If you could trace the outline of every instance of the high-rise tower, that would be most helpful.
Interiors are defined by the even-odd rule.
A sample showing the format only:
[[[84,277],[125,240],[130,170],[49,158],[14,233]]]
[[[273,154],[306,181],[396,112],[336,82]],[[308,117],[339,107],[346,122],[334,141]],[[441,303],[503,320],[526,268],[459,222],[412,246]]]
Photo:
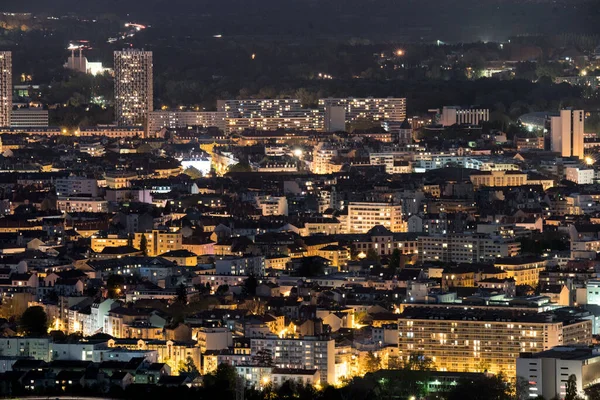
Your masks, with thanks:
[[[7,127],[11,125],[12,99],[12,57],[10,51],[0,51],[0,126]]]
[[[119,125],[124,126],[143,125],[147,122],[148,113],[153,110],[153,74],[152,51],[132,50],[114,51],[115,91],[115,116]]]

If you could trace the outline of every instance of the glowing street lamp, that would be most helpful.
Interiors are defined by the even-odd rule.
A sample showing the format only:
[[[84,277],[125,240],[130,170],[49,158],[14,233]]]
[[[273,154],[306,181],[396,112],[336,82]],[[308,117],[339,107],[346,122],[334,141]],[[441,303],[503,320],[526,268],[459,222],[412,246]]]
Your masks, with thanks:
[[[400,49],[398,49],[398,51],[397,49],[395,53],[397,57],[398,55],[399,57],[404,55],[405,54],[404,50]]]

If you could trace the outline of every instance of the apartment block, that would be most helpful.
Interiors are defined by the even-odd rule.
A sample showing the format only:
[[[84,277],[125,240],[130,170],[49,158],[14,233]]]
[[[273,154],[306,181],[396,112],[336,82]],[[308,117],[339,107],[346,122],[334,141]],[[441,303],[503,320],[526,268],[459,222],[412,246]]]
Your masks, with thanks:
[[[12,53],[9,51],[0,51],[0,127],[7,127],[11,126],[12,102],[12,92],[13,88],[12,83]]]
[[[48,111],[41,108],[26,108],[24,109],[19,109],[11,111],[11,119],[10,126],[15,128],[32,127],[48,127],[49,122]]]
[[[335,382],[335,341],[329,338],[313,337],[306,337],[299,339],[287,339],[274,336],[251,339],[251,344],[252,354],[256,354],[258,351],[267,350],[271,352],[275,366],[281,368],[306,369],[317,369],[320,374],[320,382],[332,384]]]
[[[147,123],[148,115],[153,109],[153,65],[152,52],[132,49],[128,49],[120,51],[114,51],[114,58],[115,82],[115,116],[119,125],[126,126],[142,125]]]
[[[153,111],[149,113],[148,126],[148,130],[150,134],[156,133],[163,128],[173,129],[180,128],[184,128],[190,126],[216,127],[224,131],[226,127],[225,120],[225,112],[201,111]]]
[[[350,202],[348,206],[347,233],[365,233],[374,227],[380,225],[393,232],[406,232],[406,227],[402,218],[402,206],[399,204],[371,202]]]
[[[173,250],[178,250],[182,249],[182,234],[179,232],[171,232],[164,230],[152,230],[144,232],[137,232],[134,234],[133,247],[140,249],[142,237],[145,236],[146,240],[146,256],[155,257]]]
[[[421,236],[418,239],[418,252],[420,261],[424,262],[429,261],[441,261],[461,263],[489,262],[504,257],[513,257],[518,255],[520,251],[520,243],[513,239],[481,234],[463,233],[465,234],[453,234],[443,235]]]
[[[503,373],[510,378],[516,377],[516,360],[521,352],[538,352],[565,344],[577,344],[590,345],[592,338],[592,320],[561,320],[552,313],[528,314],[497,310],[481,310],[414,308],[408,306],[399,317],[398,328],[400,356],[405,359],[416,353],[423,353],[431,357],[437,370],[444,371],[455,371]]]
[[[83,196],[98,197],[98,185],[96,179],[76,176],[68,176],[70,177],[56,179],[55,183],[56,195],[59,196]]]
[[[600,374],[600,353],[597,348],[592,348],[581,346],[558,346],[546,351],[535,353],[522,353],[516,362],[517,377],[521,378],[523,382],[527,382],[527,391],[530,398],[535,398],[542,396],[549,399],[554,398],[565,398],[567,382],[571,375],[575,375],[576,391],[578,396],[585,398],[584,389],[597,383],[597,378]]]

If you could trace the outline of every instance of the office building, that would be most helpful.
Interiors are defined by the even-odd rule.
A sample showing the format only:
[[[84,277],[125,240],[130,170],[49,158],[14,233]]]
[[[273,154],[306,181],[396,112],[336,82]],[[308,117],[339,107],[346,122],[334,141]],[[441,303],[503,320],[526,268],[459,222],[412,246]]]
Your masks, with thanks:
[[[359,119],[366,119],[376,121],[396,121],[401,122],[406,119],[406,98],[389,98],[328,98],[320,99],[318,103],[319,110],[322,115],[325,115],[328,108],[342,107],[345,112],[345,122],[350,123]]]
[[[555,116],[551,117],[551,151],[559,153],[563,157],[577,157],[584,160],[584,114],[583,110],[578,110],[566,109],[560,111],[560,116]]]
[[[15,128],[32,127],[48,127],[48,111],[41,108],[28,108],[26,109],[21,109],[13,110],[11,114],[11,121],[10,126]]]
[[[184,128],[189,126],[216,127],[224,131],[226,126],[225,123],[225,112],[185,111],[153,111],[149,113],[148,126],[148,133],[153,134],[159,131],[163,128],[173,129],[180,128]]]
[[[479,125],[483,122],[489,121],[489,109],[480,109],[470,108],[466,109],[456,106],[444,106],[442,110],[441,123],[444,127],[455,125]]]
[[[413,354],[425,354],[432,359],[436,369],[442,371],[489,372],[495,374],[502,373],[509,378],[517,376],[516,361],[520,353],[544,351],[556,346],[580,344],[589,345],[592,340],[592,321],[575,319],[563,320],[554,314],[548,313],[529,314],[510,311],[473,309],[475,310],[407,307],[399,316],[398,327],[400,357],[405,360]]]
[[[527,391],[530,398],[537,398],[541,397],[549,399],[555,398],[560,399],[565,398],[567,382],[571,376],[575,375],[576,391],[578,396],[586,399],[584,389],[597,383],[600,375],[600,349],[580,346],[560,346],[542,352],[534,353],[522,353],[516,362],[517,376],[527,383]]]
[[[115,114],[118,124],[122,126],[144,125],[147,121],[148,115],[153,109],[153,71],[152,52],[132,49],[131,50],[115,51],[114,56],[115,82]]]
[[[0,51],[0,127],[6,127],[11,126],[12,98],[12,56],[10,51]]]
[[[402,218],[402,208],[401,204],[371,202],[350,202],[348,206],[347,233],[366,233],[374,227],[380,225],[393,232],[404,232],[407,230]]]
[[[335,341],[329,338],[313,337],[306,336],[299,339],[292,339],[280,338],[276,336],[269,336],[262,338],[255,338],[251,339],[251,350],[253,355],[260,351],[269,351],[272,355],[274,366],[281,368],[306,369],[317,369],[320,374],[320,380],[321,384],[327,383],[332,384],[335,382]]]

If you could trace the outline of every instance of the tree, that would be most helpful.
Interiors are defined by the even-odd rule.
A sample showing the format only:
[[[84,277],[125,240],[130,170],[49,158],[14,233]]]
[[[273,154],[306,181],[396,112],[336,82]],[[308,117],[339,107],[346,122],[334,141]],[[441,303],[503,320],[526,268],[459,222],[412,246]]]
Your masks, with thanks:
[[[461,380],[447,395],[447,400],[507,400],[512,399],[511,389],[509,385],[505,382],[502,374],[491,376],[483,376],[475,378]]]
[[[200,375],[200,373],[192,357],[191,356],[187,356],[186,360],[181,362],[180,361],[179,372],[181,374],[185,374],[190,376],[193,378],[195,378]]]
[[[377,263],[381,262],[380,261],[380,257],[378,253],[378,252],[371,248],[371,249],[368,250],[366,254],[366,259],[374,261]]]
[[[182,283],[177,287],[176,292],[176,302],[181,304],[186,305],[188,301],[187,294],[187,290],[186,286]]]
[[[432,359],[424,355],[423,353],[418,352],[416,353],[412,353],[406,362],[404,366],[405,369],[417,371],[434,371],[434,364]]]
[[[577,379],[576,375],[572,374],[573,375],[570,375],[566,383],[565,396],[565,400],[574,400],[578,399],[577,390]]]
[[[253,364],[258,366],[265,367],[272,366],[273,364],[273,360],[271,351],[267,349],[262,349],[257,351],[255,355],[252,358]]]
[[[20,321],[19,327],[22,332],[27,336],[46,336],[48,329],[48,319],[47,315],[44,310],[41,306],[34,306],[26,309],[22,315]]]
[[[198,168],[192,167],[190,166],[183,171],[183,173],[189,176],[193,180],[202,178],[203,176],[202,172],[197,169]]]
[[[317,258],[313,257],[302,257],[300,265],[297,271],[297,275],[304,277],[311,277],[323,275],[324,271],[324,266],[321,260]]]
[[[388,265],[388,268],[395,272],[399,270],[401,265],[401,256],[402,256],[400,251],[397,247],[396,249],[394,249],[390,257]]]
[[[247,162],[243,161],[240,161],[240,162],[236,164],[229,167],[228,172],[234,172],[232,173],[241,172],[251,172],[252,170],[250,166]]]
[[[217,295],[222,295],[226,294],[229,290],[229,286],[226,284],[222,285],[220,285],[217,289],[215,293]]]
[[[381,369],[381,364],[380,359],[373,354],[370,350],[360,361],[360,371],[363,373],[372,373],[377,371]]]
[[[245,295],[250,296],[254,296],[256,293],[256,289],[258,285],[258,282],[256,278],[252,273],[244,282],[243,291]]]
[[[142,236],[140,240],[140,246],[139,250],[144,254],[145,257],[147,254],[147,239],[144,233]]]

